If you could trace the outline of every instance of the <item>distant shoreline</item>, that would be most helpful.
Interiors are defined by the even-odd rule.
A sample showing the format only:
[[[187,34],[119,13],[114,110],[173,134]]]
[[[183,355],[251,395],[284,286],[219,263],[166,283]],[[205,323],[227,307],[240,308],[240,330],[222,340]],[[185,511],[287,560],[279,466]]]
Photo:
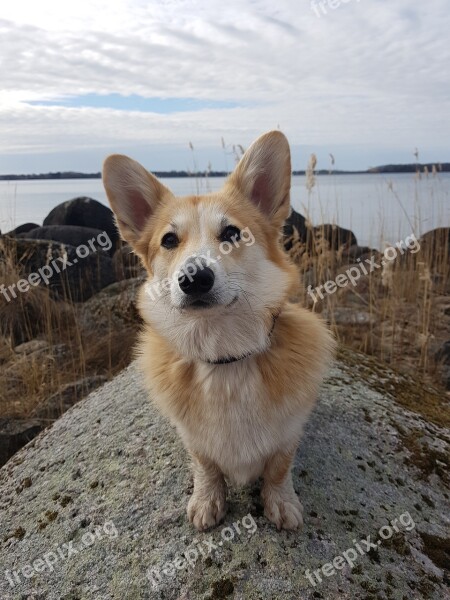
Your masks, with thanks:
[[[450,163],[425,164],[385,165],[361,171],[323,170],[315,171],[315,175],[327,175],[378,174],[395,173],[438,172],[450,172]],[[54,172],[39,174],[25,174],[21,175],[13,174],[0,175],[0,181],[48,180],[87,179],[101,179],[101,173],[85,173],[69,171],[63,172]],[[204,178],[227,177],[230,173],[223,171],[202,171],[197,172],[177,171],[173,170],[171,171],[151,171],[154,175],[160,178]],[[291,175],[300,176],[305,176],[305,170],[299,171],[293,171]]]

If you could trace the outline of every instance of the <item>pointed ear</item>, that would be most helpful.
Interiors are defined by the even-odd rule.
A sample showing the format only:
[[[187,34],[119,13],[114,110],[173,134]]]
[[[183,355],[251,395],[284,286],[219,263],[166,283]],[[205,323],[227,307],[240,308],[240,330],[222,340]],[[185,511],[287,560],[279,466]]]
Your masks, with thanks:
[[[136,161],[124,155],[110,155],[105,161],[103,167],[103,183],[122,238],[134,247],[139,239],[148,219],[152,215],[162,198],[168,195],[172,196],[171,192],[150,173]]]
[[[287,139],[280,131],[271,131],[258,138],[244,154],[236,169],[229,179],[229,184],[239,189],[270,221],[275,227],[281,227],[289,214],[290,205],[291,170],[290,149]]]

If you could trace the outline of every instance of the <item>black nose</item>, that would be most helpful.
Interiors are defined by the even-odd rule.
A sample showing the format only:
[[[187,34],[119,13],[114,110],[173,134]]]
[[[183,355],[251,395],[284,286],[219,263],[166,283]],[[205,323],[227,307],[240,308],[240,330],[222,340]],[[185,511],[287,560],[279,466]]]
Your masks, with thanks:
[[[197,295],[199,296],[210,291],[214,284],[215,278],[213,271],[208,266],[198,270],[195,273],[187,275],[182,275],[177,279],[181,290],[186,294],[192,296]]]

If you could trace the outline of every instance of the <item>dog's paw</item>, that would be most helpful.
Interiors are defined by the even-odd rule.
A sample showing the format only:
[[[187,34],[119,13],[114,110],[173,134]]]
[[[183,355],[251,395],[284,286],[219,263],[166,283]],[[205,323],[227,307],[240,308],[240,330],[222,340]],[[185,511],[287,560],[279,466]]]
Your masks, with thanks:
[[[217,525],[225,516],[227,508],[226,506],[225,493],[220,493],[206,496],[202,494],[196,494],[195,490],[189,501],[187,511],[189,521],[194,525],[197,530],[202,531]]]
[[[285,493],[273,489],[267,490],[262,494],[264,503],[264,514],[271,522],[275,524],[278,530],[282,529],[293,530],[301,529],[303,526],[303,507],[298,498],[295,492]]]

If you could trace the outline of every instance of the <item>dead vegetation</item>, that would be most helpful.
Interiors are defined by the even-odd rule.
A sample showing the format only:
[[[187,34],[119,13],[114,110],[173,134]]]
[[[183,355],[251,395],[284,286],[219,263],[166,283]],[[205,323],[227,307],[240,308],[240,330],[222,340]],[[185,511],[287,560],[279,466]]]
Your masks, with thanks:
[[[82,390],[89,387],[89,381],[102,380],[99,376],[109,379],[130,363],[138,327],[138,319],[128,321],[126,333],[113,325],[94,328],[82,318],[81,311],[83,305],[54,299],[48,286],[37,286],[9,302],[0,294],[0,416],[10,418],[31,418],[47,400],[71,384],[80,383],[74,386],[74,403],[82,394]],[[17,281],[23,276],[20,270],[7,256],[0,263],[0,281],[6,284]],[[55,410],[52,416],[56,418],[64,410],[61,402],[61,410]],[[120,292],[116,298],[120,303]],[[105,301],[105,313],[108,308]]]
[[[320,239],[303,241],[293,238],[290,254],[299,270],[301,283],[299,301],[325,317],[340,343],[370,355],[394,367],[420,376],[427,382],[442,385],[443,364],[438,351],[450,337],[450,254],[448,229],[436,230],[434,236],[426,234],[420,241],[420,251],[414,254],[407,252],[382,266],[383,254],[376,251],[363,253],[359,261],[349,255],[348,249],[343,246],[338,250],[332,250]],[[328,294],[322,289],[323,299],[316,293],[314,299],[307,291],[308,285],[312,285],[312,291],[319,285],[331,281],[351,268],[359,268],[360,261],[374,259],[380,267],[360,276],[355,285],[349,284],[345,287],[338,287],[334,293]]]

